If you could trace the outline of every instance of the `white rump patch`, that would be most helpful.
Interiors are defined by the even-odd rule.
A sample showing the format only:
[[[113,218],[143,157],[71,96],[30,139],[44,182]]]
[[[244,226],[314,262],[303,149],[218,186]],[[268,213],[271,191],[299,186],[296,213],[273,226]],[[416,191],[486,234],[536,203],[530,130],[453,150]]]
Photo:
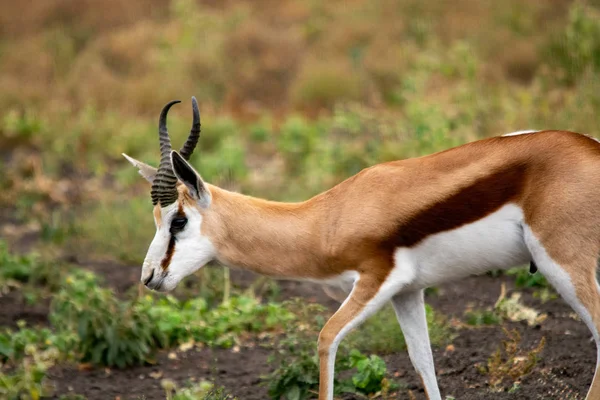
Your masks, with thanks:
[[[517,131],[510,133],[508,133],[501,136],[503,137],[514,136],[526,134],[539,132],[539,130],[520,130],[522,131]]]
[[[600,344],[600,335],[589,312],[580,301],[570,275],[558,264],[550,257],[531,229],[525,225],[524,230],[525,239],[535,262],[541,272],[555,288],[563,298],[579,315],[591,331],[597,343]],[[599,357],[600,355],[600,345],[599,347]]]

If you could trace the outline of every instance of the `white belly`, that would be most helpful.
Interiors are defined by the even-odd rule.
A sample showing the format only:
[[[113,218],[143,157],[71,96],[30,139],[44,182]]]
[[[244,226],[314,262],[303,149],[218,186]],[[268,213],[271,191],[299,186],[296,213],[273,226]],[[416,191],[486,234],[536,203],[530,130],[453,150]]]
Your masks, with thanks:
[[[437,234],[426,239],[414,248],[398,248],[395,255],[396,268],[403,269],[400,264],[404,262],[413,263],[414,277],[408,286],[414,287],[427,287],[472,274],[479,274],[494,269],[502,269],[524,264],[529,262],[531,258],[524,241],[522,228],[523,214],[521,208],[513,204],[508,204],[488,216],[473,223],[448,231]]]

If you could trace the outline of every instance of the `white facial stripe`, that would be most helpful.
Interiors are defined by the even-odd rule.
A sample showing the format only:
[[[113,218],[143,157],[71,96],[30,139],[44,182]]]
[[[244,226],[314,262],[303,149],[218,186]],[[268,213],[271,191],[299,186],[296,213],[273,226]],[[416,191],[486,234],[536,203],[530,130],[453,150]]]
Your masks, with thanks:
[[[166,254],[170,238],[169,229],[166,225],[166,221],[165,216],[169,215],[176,211],[178,206],[178,203],[174,203],[162,209],[161,210],[161,224],[157,226],[157,230],[148,250],[143,266],[142,277],[149,276],[151,271],[155,268],[157,268],[154,274],[157,275],[160,271],[160,264],[165,254]]]
[[[184,217],[187,218],[187,216],[183,210],[179,208],[179,203],[173,203],[178,205],[172,209],[165,210],[163,214],[164,216],[161,222],[161,226],[164,226],[167,231],[168,231],[169,237],[167,248],[163,257],[160,262],[160,266],[163,271],[166,271],[169,267],[172,261],[173,256],[176,250],[176,242],[175,235],[179,236],[180,232],[176,232],[173,235],[172,224],[173,220],[180,217]],[[185,226],[181,231],[182,232],[185,230]]]
[[[157,285],[149,285],[150,287],[157,286],[157,290],[164,291],[169,291],[175,288],[182,279],[196,271],[214,258],[216,253],[214,247],[208,238],[201,233],[202,215],[196,207],[190,206],[184,206],[182,211],[187,220],[184,228],[172,235],[171,230],[172,221],[180,212],[179,203],[177,202],[161,210],[161,222],[158,227],[155,237],[150,246],[143,268],[142,277],[150,277],[153,270],[154,276],[151,281]]]

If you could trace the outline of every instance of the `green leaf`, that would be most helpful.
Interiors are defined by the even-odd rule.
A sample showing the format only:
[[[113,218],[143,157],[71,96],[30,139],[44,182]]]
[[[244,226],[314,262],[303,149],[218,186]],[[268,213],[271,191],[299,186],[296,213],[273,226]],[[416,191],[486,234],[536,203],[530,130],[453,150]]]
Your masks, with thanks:
[[[289,400],[301,400],[301,391],[300,389],[296,384],[288,389],[285,395],[286,399]]]

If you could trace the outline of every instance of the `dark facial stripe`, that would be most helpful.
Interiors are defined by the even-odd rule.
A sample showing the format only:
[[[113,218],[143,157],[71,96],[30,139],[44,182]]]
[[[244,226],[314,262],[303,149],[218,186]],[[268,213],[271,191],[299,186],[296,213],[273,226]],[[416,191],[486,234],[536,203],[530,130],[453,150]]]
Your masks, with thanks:
[[[161,266],[164,271],[168,268],[174,253],[175,247],[175,236],[171,235],[168,246],[165,256],[161,262]]]
[[[165,255],[161,263],[161,268],[165,271],[169,266],[171,261],[175,250],[175,244],[176,240],[174,234],[171,234],[167,250]],[[177,216],[185,217],[185,213],[184,213],[182,204],[179,202]]]
[[[510,201],[514,200],[523,192],[526,176],[525,165],[517,165],[505,168],[477,181],[440,202],[431,205],[397,226],[396,234],[391,235],[389,239],[385,241],[384,246],[392,250],[399,247],[410,247],[417,244],[428,236],[441,232],[451,230],[476,221],[494,212]]]

